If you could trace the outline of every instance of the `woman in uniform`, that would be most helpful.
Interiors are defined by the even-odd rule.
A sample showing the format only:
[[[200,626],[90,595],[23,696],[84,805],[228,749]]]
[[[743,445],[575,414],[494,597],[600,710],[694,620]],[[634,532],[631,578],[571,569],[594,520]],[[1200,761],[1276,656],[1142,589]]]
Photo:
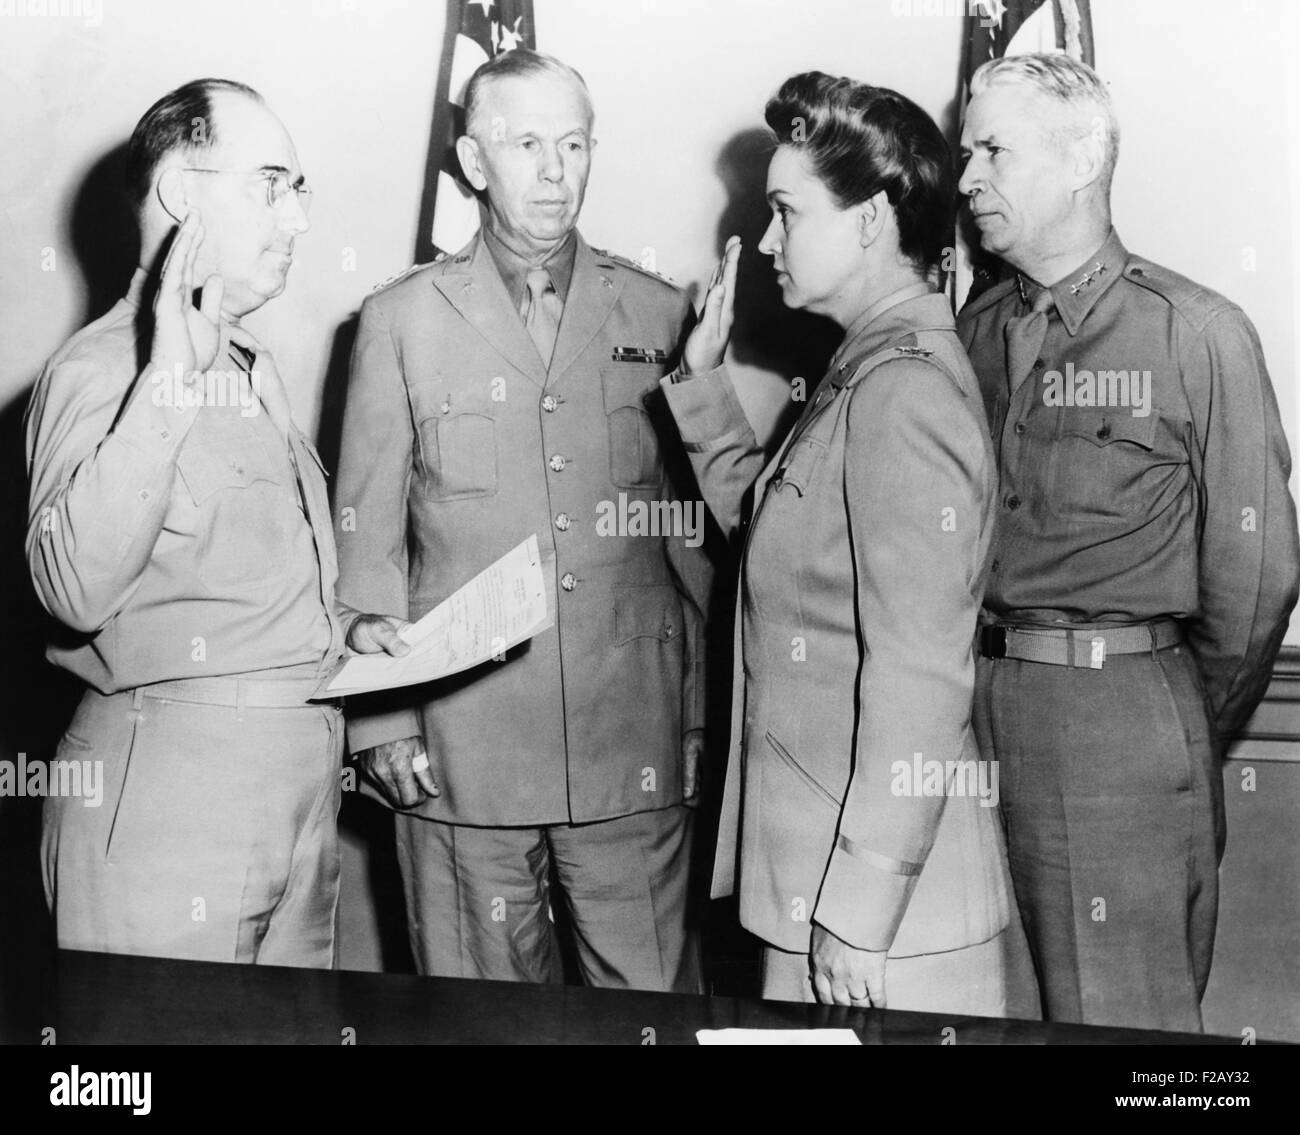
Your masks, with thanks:
[[[956,336],[951,308],[933,282],[951,231],[955,195],[951,156],[941,133],[924,111],[894,91],[815,72],[791,77],[767,105],[765,117],[777,140],[766,182],[772,218],[758,249],[771,258],[786,305],[827,316],[845,330],[829,369],[773,460],[766,461],[722,361],[730,332],[740,240],[732,236],[678,370],[662,384],[709,507],[741,548],[737,667],[730,755],[714,895],[739,890],[741,922],[764,942],[763,995],[768,998],[1002,1016],[1037,1016],[1032,976],[1014,909],[997,806],[996,765],[981,761],[971,726],[974,636],[995,512],[996,466],[975,376]]]

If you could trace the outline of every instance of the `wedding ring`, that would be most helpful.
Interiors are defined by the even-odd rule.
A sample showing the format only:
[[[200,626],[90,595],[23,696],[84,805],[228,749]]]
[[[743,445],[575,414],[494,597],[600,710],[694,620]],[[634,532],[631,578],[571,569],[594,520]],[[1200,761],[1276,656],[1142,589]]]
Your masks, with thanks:
[[[421,752],[413,758],[411,764],[412,772],[416,773],[430,769],[430,764],[429,759],[425,753]]]

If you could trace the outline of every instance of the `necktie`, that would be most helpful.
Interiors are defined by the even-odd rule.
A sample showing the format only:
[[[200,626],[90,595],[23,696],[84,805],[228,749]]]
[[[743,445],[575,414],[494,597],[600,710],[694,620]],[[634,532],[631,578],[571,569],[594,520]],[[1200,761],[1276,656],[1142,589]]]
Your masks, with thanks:
[[[543,362],[549,367],[554,348],[563,307],[547,269],[539,267],[530,269],[526,276],[526,294],[521,312],[525,327],[537,348]]]
[[[1050,288],[1044,288],[1037,295],[1028,314],[1010,319],[1005,326],[1005,333],[1007,350],[1009,391],[1013,394],[1029,375],[1042,349],[1049,323],[1049,314],[1055,305]]]
[[[236,344],[230,343],[230,356],[247,375],[256,397],[260,400],[270,419],[287,443],[289,460],[294,474],[300,511],[311,521],[311,513],[307,503],[307,495],[302,481],[296,446],[298,432],[294,425],[287,395],[273,360],[267,356],[262,367],[257,366],[257,354]]]

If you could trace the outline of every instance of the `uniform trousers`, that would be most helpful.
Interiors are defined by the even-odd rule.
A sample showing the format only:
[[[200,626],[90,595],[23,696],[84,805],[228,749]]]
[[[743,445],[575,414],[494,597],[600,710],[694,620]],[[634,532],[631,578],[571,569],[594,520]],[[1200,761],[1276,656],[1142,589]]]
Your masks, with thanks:
[[[326,968],[335,965],[335,921],[339,884],[337,827],[343,735],[342,714],[337,708],[302,704],[288,709],[206,704],[149,696],[148,687],[107,696],[88,690],[59,746],[56,759],[101,762],[103,793],[98,807],[74,797],[47,797],[43,815],[42,849],[45,887],[61,948],[206,960]],[[177,682],[201,697],[206,682],[235,683],[234,678]]]
[[[999,761],[1001,802],[1013,885],[1039,976],[1045,1020],[1200,1032],[1200,1002],[1208,980],[1217,917],[1218,869],[1225,833],[1222,780],[1207,721],[1204,687],[1195,660],[1184,644],[1162,650],[1105,657],[1103,668],[1068,667],[1011,659],[978,659],[974,720],[982,753]]]
[[[586,824],[557,824],[536,828],[490,828],[448,824],[398,812],[395,818],[397,853],[404,884],[412,949],[420,974],[543,983],[562,981],[560,958],[550,914],[550,877],[553,868],[574,933],[578,962],[585,983],[598,987],[703,993],[698,935],[687,918],[693,812],[684,805]]]

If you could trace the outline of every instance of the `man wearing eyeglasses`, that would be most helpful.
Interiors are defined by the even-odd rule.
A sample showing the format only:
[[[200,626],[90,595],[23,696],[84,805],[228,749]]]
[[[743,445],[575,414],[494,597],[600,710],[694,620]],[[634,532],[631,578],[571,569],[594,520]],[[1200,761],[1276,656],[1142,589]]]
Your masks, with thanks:
[[[296,427],[274,360],[239,321],[284,289],[296,237],[308,229],[306,188],[292,142],[282,125],[250,87],[222,80],[198,80],[163,96],[141,119],[130,140],[127,173],[141,228],[141,262],[122,301],[54,353],[36,384],[26,420],[31,484],[27,556],[38,596],[62,626],[47,655],[88,685],[56,758],[80,771],[81,795],[49,795],[42,824],[45,883],[60,947],[210,960],[331,967],[339,868],[336,826],[343,733],[338,706],[308,703],[318,681],[344,650],[405,652],[398,620],[360,614],[335,604],[336,562],[324,479],[316,453]]]

